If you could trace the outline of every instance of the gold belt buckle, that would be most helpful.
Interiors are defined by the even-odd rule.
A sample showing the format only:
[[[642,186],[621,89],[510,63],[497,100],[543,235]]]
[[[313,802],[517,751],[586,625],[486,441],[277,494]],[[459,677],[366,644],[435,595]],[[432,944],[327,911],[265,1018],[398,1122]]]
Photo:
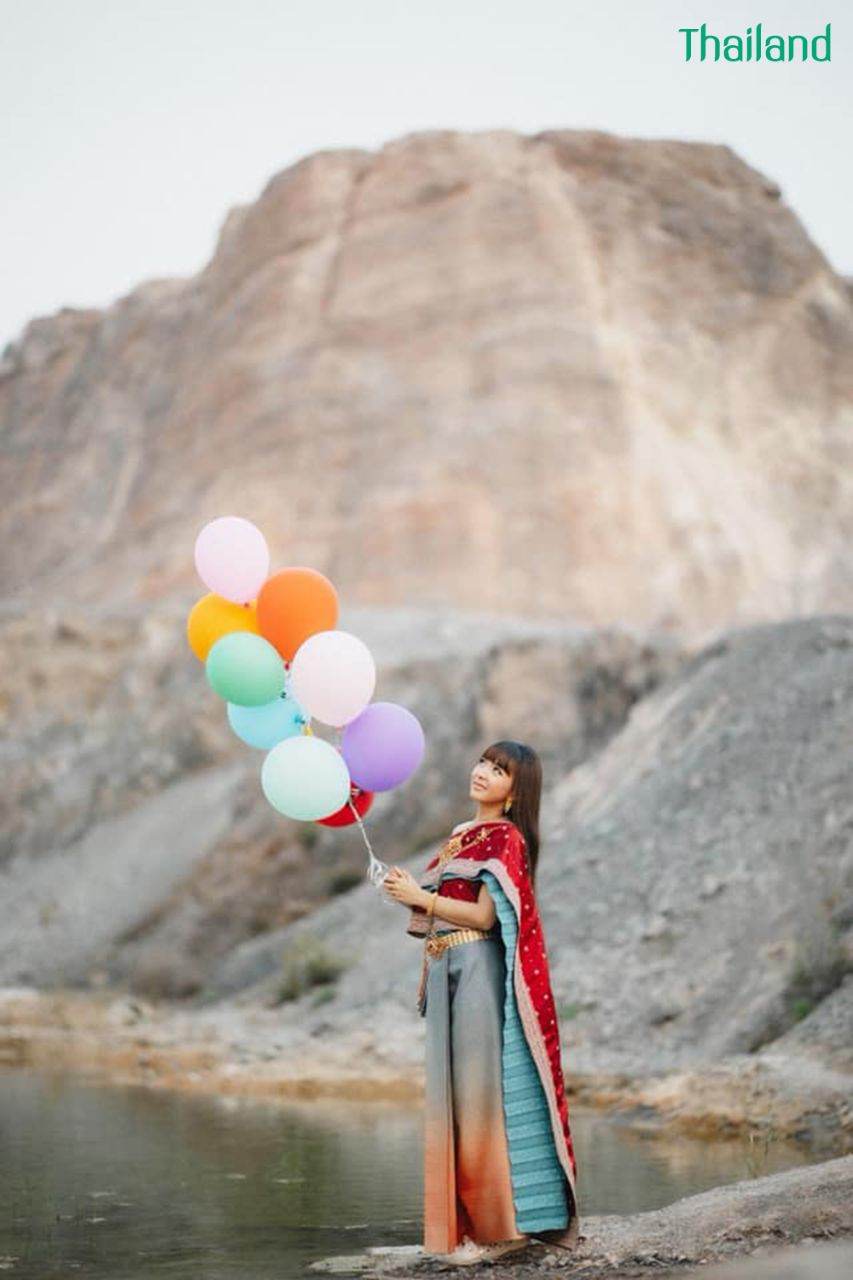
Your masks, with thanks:
[[[432,956],[440,955],[445,948],[445,945],[442,938],[436,935],[433,935],[427,938],[426,946],[427,952]]]

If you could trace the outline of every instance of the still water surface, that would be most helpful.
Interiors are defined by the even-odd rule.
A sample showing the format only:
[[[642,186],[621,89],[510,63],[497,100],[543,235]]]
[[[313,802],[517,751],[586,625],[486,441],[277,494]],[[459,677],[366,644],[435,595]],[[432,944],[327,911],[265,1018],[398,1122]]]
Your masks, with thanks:
[[[422,1110],[378,1103],[289,1103],[187,1096],[137,1086],[109,1087],[83,1077],[0,1069],[0,1272],[18,1280],[66,1280],[70,1276],[141,1280],[160,1275],[180,1280],[294,1280],[305,1275],[307,1262],[323,1256],[358,1252],[368,1245],[422,1242]],[[654,1208],[712,1186],[808,1162],[811,1157],[796,1146],[775,1144],[764,1153],[742,1142],[713,1143],[645,1136],[576,1106],[571,1113],[579,1176],[581,1214],[622,1213]]]

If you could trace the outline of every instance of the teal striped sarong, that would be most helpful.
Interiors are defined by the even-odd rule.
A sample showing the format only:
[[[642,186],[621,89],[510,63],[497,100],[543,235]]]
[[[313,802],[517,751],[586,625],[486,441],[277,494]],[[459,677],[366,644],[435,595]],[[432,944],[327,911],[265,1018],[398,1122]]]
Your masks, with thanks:
[[[568,1227],[569,1215],[565,1175],[556,1152],[547,1099],[523,1030],[516,1003],[513,975],[518,931],[515,912],[495,876],[486,870],[480,873],[494,901],[505,949],[506,972],[502,1059],[502,1092],[513,1196],[518,1230],[527,1234]]]

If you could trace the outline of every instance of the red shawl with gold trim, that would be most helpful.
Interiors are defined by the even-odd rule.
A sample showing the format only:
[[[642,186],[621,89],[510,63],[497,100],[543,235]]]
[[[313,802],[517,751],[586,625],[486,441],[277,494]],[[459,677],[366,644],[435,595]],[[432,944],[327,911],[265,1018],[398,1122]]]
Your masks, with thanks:
[[[495,875],[515,912],[518,930],[514,969],[514,989],[521,1023],[547,1098],[557,1152],[575,1202],[569,1228],[563,1234],[543,1232],[541,1238],[574,1246],[579,1236],[576,1193],[577,1165],[572,1142],[562,1066],[559,1026],[551,984],[543,930],[528,870],[525,839],[519,828],[509,820],[478,822],[449,838],[428,865],[419,885],[424,888],[437,889],[440,895],[476,901],[479,891],[478,877],[484,869]],[[427,935],[426,911],[413,907],[407,932],[413,936]]]

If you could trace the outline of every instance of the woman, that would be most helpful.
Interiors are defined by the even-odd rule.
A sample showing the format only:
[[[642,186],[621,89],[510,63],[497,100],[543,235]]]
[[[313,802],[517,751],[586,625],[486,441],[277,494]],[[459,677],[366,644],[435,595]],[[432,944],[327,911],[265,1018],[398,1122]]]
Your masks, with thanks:
[[[412,909],[407,933],[426,939],[418,1008],[426,1018],[426,1064],[424,1198],[424,1251],[461,1265],[492,1259],[525,1247],[532,1237],[573,1249],[578,1239],[576,1171],[561,1064],[559,1032],[542,928],[534,895],[542,771],[540,760],[530,746],[501,740],[485,750],[472,770],[469,792],[478,805],[475,819],[459,825],[427,867],[420,885],[406,870],[392,866],[383,883],[391,897]]]

